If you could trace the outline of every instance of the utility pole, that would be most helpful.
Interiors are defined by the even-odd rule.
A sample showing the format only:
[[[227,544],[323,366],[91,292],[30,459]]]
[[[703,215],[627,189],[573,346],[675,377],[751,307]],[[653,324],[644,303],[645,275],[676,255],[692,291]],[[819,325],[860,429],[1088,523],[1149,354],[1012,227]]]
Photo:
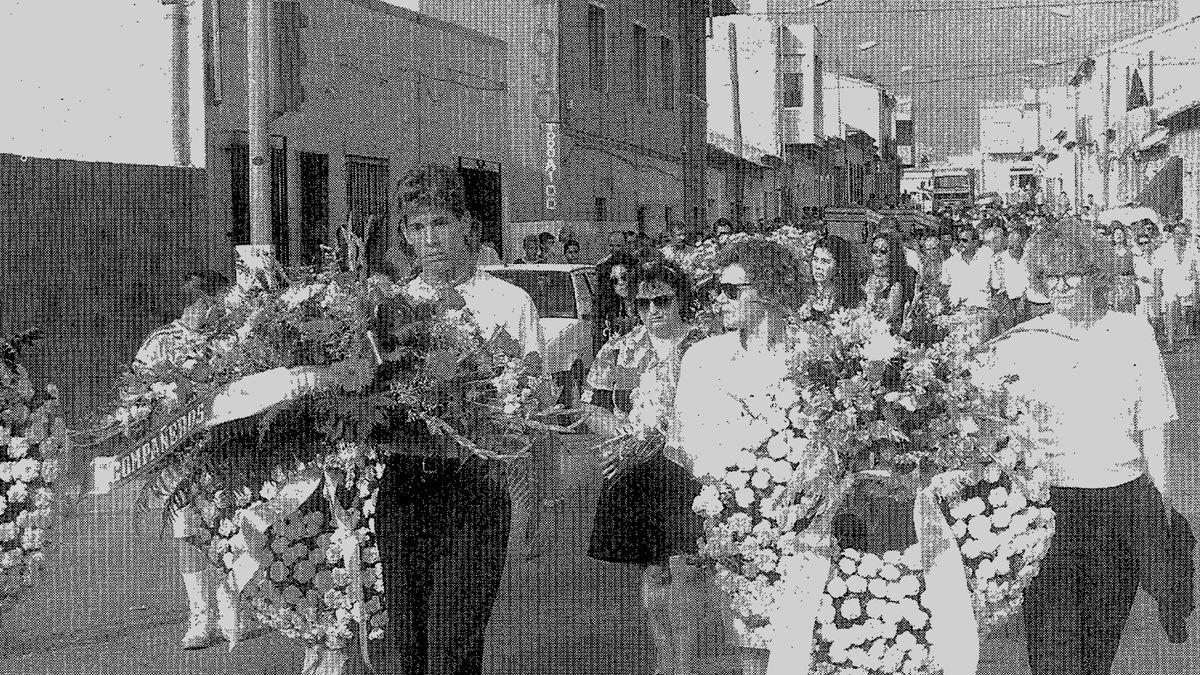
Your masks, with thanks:
[[[271,206],[269,110],[269,56],[268,29],[270,22],[271,0],[247,0],[247,11],[248,101],[250,217],[251,246],[270,246],[272,242],[271,231]]]
[[[171,107],[173,156],[175,165],[191,166],[190,151],[189,66],[189,56],[188,49],[189,31],[188,0],[160,0],[164,6],[172,6],[171,18],[172,28],[171,61],[172,94]]]

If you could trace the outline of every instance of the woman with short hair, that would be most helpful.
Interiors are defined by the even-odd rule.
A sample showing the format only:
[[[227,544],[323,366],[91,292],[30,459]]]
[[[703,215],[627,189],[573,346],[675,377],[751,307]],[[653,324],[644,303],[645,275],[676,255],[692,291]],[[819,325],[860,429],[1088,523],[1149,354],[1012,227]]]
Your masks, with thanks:
[[[1108,674],[1143,571],[1140,561],[1148,530],[1161,520],[1162,503],[1168,503],[1164,428],[1176,415],[1174,400],[1150,325],[1138,316],[1113,311],[1107,303],[1114,272],[1112,247],[1078,221],[1064,221],[1034,236],[1029,245],[1030,282],[1050,298],[1051,313],[1031,320],[995,340],[981,357],[980,373],[989,381],[1016,375],[1012,390],[1033,402],[1042,431],[1048,435],[1048,466],[1051,484],[1050,503],[1056,515],[1056,531],[1038,575],[1026,590],[1023,605],[1031,670],[1034,675]]]
[[[638,565],[642,568],[642,600],[657,647],[657,672],[662,675],[692,672],[689,656],[696,644],[699,623],[685,610],[696,603],[687,601],[695,594],[684,558],[696,552],[696,541],[704,531],[691,505],[699,490],[677,449],[667,449],[657,442],[649,447],[632,445],[633,456],[606,457],[605,485],[597,507],[587,555],[601,561]],[[690,276],[671,261],[651,261],[638,266],[635,304],[642,324],[627,334],[612,337],[597,356],[588,377],[588,385],[632,392],[632,415],[593,406],[587,421],[592,430],[608,438],[637,432],[652,419],[667,436],[673,423],[675,390],[681,357],[703,334],[689,322],[695,316]]]

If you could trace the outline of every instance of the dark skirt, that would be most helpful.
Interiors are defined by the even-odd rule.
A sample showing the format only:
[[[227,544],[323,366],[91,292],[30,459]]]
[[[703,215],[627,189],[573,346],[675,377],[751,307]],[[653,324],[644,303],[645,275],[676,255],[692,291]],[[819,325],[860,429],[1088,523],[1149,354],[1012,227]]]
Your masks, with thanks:
[[[703,521],[692,509],[692,504],[701,487],[689,472],[659,453],[644,463],[630,468],[611,482],[606,481],[597,506],[588,553],[594,559],[611,562],[647,565],[662,563],[672,556],[694,554],[697,549],[697,539],[703,535]]]

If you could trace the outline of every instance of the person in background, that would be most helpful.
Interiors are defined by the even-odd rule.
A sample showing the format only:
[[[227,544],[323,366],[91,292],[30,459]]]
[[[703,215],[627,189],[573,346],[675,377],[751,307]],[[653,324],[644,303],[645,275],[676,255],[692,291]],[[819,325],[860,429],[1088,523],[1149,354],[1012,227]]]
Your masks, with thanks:
[[[542,255],[541,243],[539,235],[535,234],[530,234],[523,237],[522,245],[524,253],[523,257],[516,259],[513,264],[536,264],[544,262]]]
[[[670,234],[671,240],[661,251],[663,255],[666,259],[678,262],[690,252],[691,248],[685,224],[676,222],[670,227]]]
[[[479,265],[500,265],[502,262],[498,253],[495,249],[488,245],[491,243],[482,241],[482,224],[478,219],[472,218],[469,223],[468,238],[468,249],[476,256]]]
[[[1049,296],[1054,309],[992,343],[975,371],[987,383],[1015,376],[1010,389],[1034,403],[1033,414],[1047,438],[1050,501],[1056,528],[1037,576],[1024,591],[1023,610],[1030,669],[1033,675],[1109,674],[1138,586],[1163,572],[1147,568],[1148,546],[1162,528],[1173,520],[1167,468],[1165,429],[1176,416],[1175,400],[1149,325],[1132,315],[1111,310],[1106,304],[1113,273],[1111,245],[1096,240],[1085,224],[1067,219],[1052,231],[1035,235],[1029,245],[1031,283]]]
[[[811,279],[813,283],[813,294],[810,302],[814,313],[828,315],[839,310],[859,307],[864,300],[862,274],[855,258],[853,246],[846,240],[836,235],[828,235],[818,240],[814,246],[810,260]]]
[[[976,325],[975,334],[981,344],[991,338],[990,330],[992,321],[990,307],[991,301],[993,264],[992,249],[981,247],[978,234],[973,227],[964,227],[957,234],[958,250],[945,261],[941,275],[941,283],[948,288],[948,299],[952,306],[962,307],[971,314]]]
[[[195,537],[204,532],[199,512],[193,506],[179,509],[172,523],[180,572],[188,601],[188,624],[181,642],[184,650],[204,649],[212,645],[215,636],[221,636],[233,643],[241,640],[246,634],[245,622],[239,609],[236,594],[232,593],[221,572],[211,567],[204,547]],[[221,315],[220,299],[230,284],[228,279],[219,272],[207,270],[191,273],[186,277],[185,286],[190,302],[179,319],[153,332],[143,343],[135,356],[135,366],[151,367],[170,362],[181,364],[190,354],[189,346],[203,340],[203,331]],[[216,615],[210,611],[209,600],[215,597],[217,609]]]
[[[1001,307],[998,331],[1003,332],[1028,320],[1028,308],[1025,296],[1028,289],[1028,272],[1023,262],[1025,244],[1029,236],[1029,228],[1023,225],[1016,225],[1008,230],[1005,249],[997,255],[996,268],[1003,281],[997,300]]]
[[[546,263],[557,263],[562,262],[560,251],[555,235],[549,232],[542,232],[538,236],[541,262]]]
[[[1111,229],[1111,244],[1113,249],[1115,277],[1110,305],[1114,311],[1127,312],[1131,313],[1136,312],[1139,302],[1139,291],[1136,264],[1137,254],[1129,235],[1128,229],[1120,223],[1114,223]]]
[[[580,251],[580,246],[578,242],[573,240],[566,240],[563,245],[563,258],[565,263],[574,265],[575,264],[581,264]]]
[[[593,343],[598,354],[604,344],[633,330],[637,325],[638,320],[632,295],[637,287],[634,278],[639,260],[629,253],[620,250],[597,265],[599,284],[593,329]],[[590,404],[610,410],[618,409],[628,412],[629,393],[598,388],[591,395]]]
[[[870,273],[864,285],[864,295],[866,306],[876,317],[888,323],[893,334],[899,334],[907,311],[915,293],[917,275],[904,260],[904,248],[899,235],[893,230],[884,230],[870,240]]]
[[[733,223],[725,218],[724,217],[717,219],[714,224],[714,230],[715,236],[719,239],[733,233],[734,229]]]
[[[1185,226],[1179,223],[1170,231],[1171,239],[1157,249],[1154,259],[1155,277],[1155,296],[1161,309],[1166,336],[1166,352],[1176,351],[1176,334],[1183,317],[1184,307],[1194,306],[1200,280],[1197,273],[1197,267],[1200,263],[1200,255]],[[1184,332],[1190,332],[1185,325]]]
[[[1154,287],[1154,263],[1155,245],[1153,240],[1145,234],[1138,234],[1136,244],[1134,264],[1138,287],[1139,297],[1137,312],[1158,329],[1160,308],[1155,302]]]
[[[993,314],[990,334],[995,335],[1013,325],[1014,321],[1011,304],[1008,299],[1005,287],[1004,269],[1000,264],[1000,254],[1004,252],[1007,247],[1008,229],[1002,219],[994,219],[988,227],[985,236],[986,248],[991,250],[992,269],[991,290],[991,307]]]

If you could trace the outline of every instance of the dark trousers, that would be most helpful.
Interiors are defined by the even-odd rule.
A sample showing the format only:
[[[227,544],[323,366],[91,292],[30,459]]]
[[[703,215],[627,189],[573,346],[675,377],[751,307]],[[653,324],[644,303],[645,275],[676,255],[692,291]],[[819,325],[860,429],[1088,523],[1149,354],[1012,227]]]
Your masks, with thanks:
[[[375,659],[378,672],[411,675],[475,675],[481,673],[484,635],[504,570],[511,519],[511,501],[503,481],[488,475],[488,465],[481,460],[457,461],[400,457],[391,459],[380,482],[379,503],[375,515],[387,602],[388,622]]]
[[[1056,530],[1041,569],[1024,594],[1024,611],[1030,667],[1033,675],[1108,675],[1140,581],[1141,536],[1148,479],[1143,476],[1121,486],[1099,489],[1051,488],[1051,505],[1056,515]]]

